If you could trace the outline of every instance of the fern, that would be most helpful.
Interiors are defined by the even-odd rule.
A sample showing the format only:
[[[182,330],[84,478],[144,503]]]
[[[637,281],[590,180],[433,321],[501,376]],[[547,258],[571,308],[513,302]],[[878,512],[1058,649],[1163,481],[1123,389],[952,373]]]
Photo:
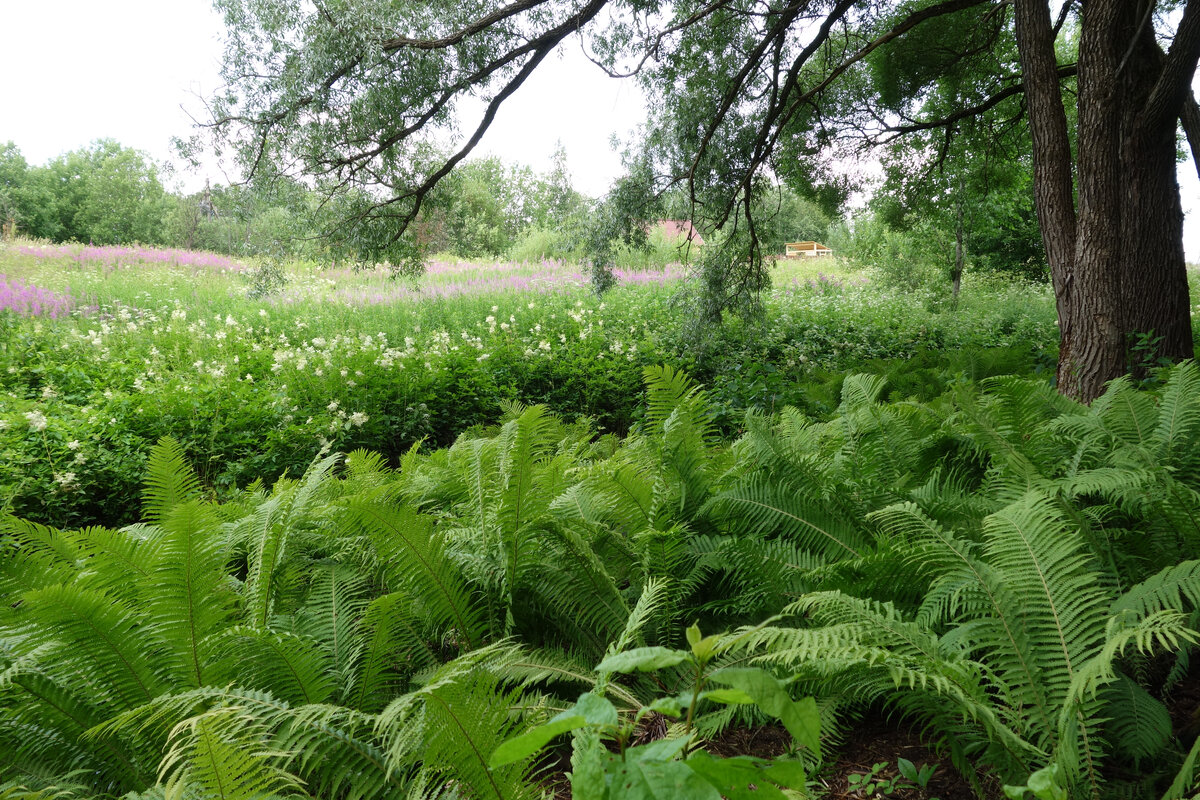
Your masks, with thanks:
[[[142,582],[147,612],[167,646],[164,662],[176,677],[171,683],[197,688],[205,684],[205,665],[208,659],[206,639],[231,619],[232,598],[225,579],[226,548],[218,532],[217,520],[203,505],[193,500],[158,512],[161,528],[154,567]]]
[[[408,508],[392,506],[375,492],[350,500],[348,507],[349,520],[374,546],[388,587],[405,591],[422,602],[429,617],[442,632],[453,631],[468,649],[482,643],[489,634],[489,623],[482,609],[473,601],[469,587],[446,555],[444,542],[434,532],[432,519]]]
[[[163,763],[162,771],[166,779],[166,792],[171,795],[192,789],[206,797],[218,800],[256,800],[298,793],[300,783],[297,778],[271,763],[278,754],[261,748],[255,729],[246,730],[246,718],[234,709],[222,707],[185,721],[172,734],[173,744]]]
[[[527,759],[494,769],[489,768],[488,759],[499,744],[521,729],[521,724],[511,716],[511,708],[520,705],[520,694],[501,691],[494,676],[476,665],[491,653],[486,649],[446,665],[422,688],[393,702],[378,716],[377,733],[384,738],[389,770],[405,772],[418,767],[441,783],[453,782],[468,796],[504,800],[539,796],[527,781],[533,764]]]
[[[199,479],[188,463],[182,446],[174,439],[163,437],[151,451],[148,461],[143,494],[143,517],[153,523],[161,523],[168,512],[185,502],[199,497],[201,488]]]

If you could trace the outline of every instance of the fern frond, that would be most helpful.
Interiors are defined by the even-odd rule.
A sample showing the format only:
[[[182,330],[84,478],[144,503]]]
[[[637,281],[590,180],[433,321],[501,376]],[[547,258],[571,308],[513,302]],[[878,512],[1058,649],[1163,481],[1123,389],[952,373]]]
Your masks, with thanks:
[[[369,493],[351,499],[348,505],[348,521],[373,543],[389,588],[403,590],[422,601],[432,621],[443,632],[452,631],[469,649],[485,641],[489,631],[488,619],[482,609],[473,601],[470,589],[446,554],[443,542],[434,532],[432,519],[409,508],[393,506]]]
[[[250,554],[245,592],[247,614],[250,624],[264,630],[274,609],[274,593],[276,577],[286,557],[288,540],[316,503],[319,494],[330,479],[330,472],[341,456],[335,454],[313,464],[299,483],[281,480],[276,486],[273,495],[254,510],[243,522],[250,540]]]
[[[985,520],[986,555],[1004,582],[1010,597],[1017,599],[1020,609],[1013,609],[1024,622],[1032,649],[1038,652],[1041,669],[1040,681],[1059,705],[1064,702],[1071,681],[1084,660],[1098,648],[1103,638],[1105,613],[1111,588],[1105,585],[1077,533],[1065,525],[1054,502],[1034,493]]]
[[[502,800],[532,798],[541,794],[527,781],[533,763],[528,759],[493,769],[488,766],[489,757],[499,744],[521,730],[523,724],[511,714],[513,708],[521,705],[520,692],[503,692],[491,673],[478,667],[476,663],[490,656],[486,648],[447,664],[422,688],[393,702],[380,714],[376,730],[385,741],[389,770],[408,771],[418,764],[444,782],[453,781],[463,793],[472,797]]]
[[[1189,560],[1163,569],[1155,575],[1132,587],[1113,602],[1110,612],[1114,617],[1125,612],[1131,612],[1140,618],[1166,610],[1183,610],[1200,608],[1200,560]]]
[[[840,414],[844,415],[870,406],[878,402],[887,383],[887,379],[883,376],[859,373],[847,375],[843,382],[841,404],[838,409]]]
[[[646,421],[649,425],[648,434],[661,436],[669,419],[674,416],[674,425],[683,426],[696,433],[705,444],[714,443],[716,438],[715,417],[706,393],[683,372],[665,364],[660,366],[648,366],[642,371],[647,393]]]
[[[787,538],[828,559],[860,557],[868,546],[866,537],[854,520],[830,511],[812,491],[753,477],[744,485],[722,493],[711,500],[704,513],[729,526],[731,533],[766,537],[779,536]]]
[[[1157,759],[1161,757],[1172,736],[1172,721],[1166,706],[1160,701],[1152,696],[1136,682],[1123,674],[1118,674],[1116,680],[1108,685],[1101,694],[1102,708],[1099,713],[1107,721],[1104,726],[1107,740],[1112,743],[1114,752],[1118,756],[1130,759],[1136,770],[1145,759]]]
[[[358,628],[367,604],[365,597],[366,579],[346,566],[334,563],[315,565],[305,603],[292,615],[291,624],[295,633],[308,637],[320,644],[326,651],[331,671],[336,680],[339,696],[347,695],[354,680],[353,674],[364,644]]]
[[[161,528],[157,541],[156,563],[143,590],[145,606],[154,626],[168,647],[162,661],[176,678],[175,685],[197,688],[205,683],[205,667],[209,656],[205,640],[231,618],[234,598],[229,591],[225,568],[226,552],[216,517],[200,501],[192,500],[172,505],[168,510],[158,512]]]
[[[1172,369],[1161,397],[1158,424],[1153,431],[1153,441],[1156,453],[1161,460],[1178,467],[1195,463],[1195,451],[1200,432],[1200,369],[1194,361],[1188,361],[1178,365]]]
[[[131,607],[110,595],[72,585],[59,585],[28,592],[23,596],[22,611],[27,620],[41,627],[40,637],[57,640],[62,646],[59,654],[64,666],[85,676],[119,708],[127,708],[149,701],[168,688],[154,657],[165,645],[158,633]]]
[[[247,727],[247,719],[234,708],[219,707],[180,723],[172,733],[171,748],[164,759],[161,770],[166,782],[168,796],[181,793],[192,787],[206,797],[216,800],[260,800],[299,793],[300,780],[274,764],[281,754],[265,748],[259,731]]]
[[[168,437],[162,437],[149,454],[143,490],[143,517],[150,522],[159,524],[176,505],[200,497],[201,483],[188,462],[182,446],[178,441]]]
[[[321,703],[330,697],[336,688],[329,654],[313,639],[279,631],[262,630],[249,626],[237,626],[225,630],[213,637],[210,643],[215,657],[209,670],[209,681],[218,684],[234,684],[268,692],[293,704]]]
[[[377,712],[402,689],[407,677],[415,673],[431,670],[439,664],[438,654],[432,648],[432,632],[414,607],[414,600],[404,592],[394,592],[376,598],[367,606],[360,624],[364,644],[357,665],[351,693],[347,699],[348,706],[362,711]]]
[[[68,581],[77,573],[86,554],[72,534],[57,529],[5,515],[0,517],[0,560],[0,589],[6,597],[14,597],[26,590],[36,589]]]

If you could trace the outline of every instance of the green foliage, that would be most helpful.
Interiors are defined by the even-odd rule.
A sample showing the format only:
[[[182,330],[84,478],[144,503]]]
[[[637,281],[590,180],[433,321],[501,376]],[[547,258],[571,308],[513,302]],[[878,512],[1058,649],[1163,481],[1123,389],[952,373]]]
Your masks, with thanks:
[[[621,651],[615,645],[595,669],[601,676],[597,688],[542,725],[505,742],[492,753],[490,764],[499,767],[533,755],[562,733],[573,732],[572,786],[575,797],[614,798],[649,798],[683,796],[701,798],[785,797],[777,786],[805,795],[805,771],[798,758],[759,759],[744,756],[717,760],[702,750],[693,752],[691,736],[698,706],[715,704],[752,705],[784,724],[795,743],[820,756],[819,715],[814,700],[794,701],[782,683],[762,668],[711,668],[712,663],[737,645],[737,638],[722,634],[703,637],[695,624],[686,631],[689,651],[650,646]],[[612,673],[655,672],[678,666],[691,675],[691,684],[676,696],[660,697],[637,711],[630,719],[622,720],[617,710],[603,695]],[[648,744],[629,746],[640,721],[653,712],[678,719],[686,711],[686,722],[678,734]],[[613,740],[619,751],[605,753],[597,745],[604,740]],[[714,683],[731,688],[706,688]]]
[[[162,222],[166,207],[166,195],[159,181],[156,166],[143,155],[110,139],[95,141],[91,146],[64,154],[43,167],[30,170],[27,175],[30,190],[50,203],[50,210],[25,220],[23,227],[27,234],[59,241],[74,241],[102,244],[152,243],[162,241]]]
[[[0,613],[0,776],[39,774],[48,788],[71,776],[83,795],[157,791],[242,794],[320,792],[360,798],[470,786],[473,796],[535,796],[543,751],[570,734],[575,793],[582,798],[690,787],[700,796],[740,796],[750,785],[798,790],[828,744],[818,737],[864,703],[878,703],[916,721],[968,778],[981,766],[1041,797],[1121,790],[1121,778],[1104,766],[1116,758],[1139,775],[1131,786],[1188,782],[1191,761],[1173,735],[1159,689],[1142,678],[1200,643],[1192,621],[1200,595],[1194,456],[1200,428],[1199,370],[1189,363],[1167,373],[1157,395],[1120,381],[1088,409],[1034,382],[1000,378],[926,404],[886,402],[882,379],[855,375],[844,380],[839,413],[823,423],[789,410],[774,418],[754,417],[732,449],[720,443],[707,393],[670,367],[646,370],[647,411],[639,428],[621,443],[532,407],[513,406],[502,426],[462,437],[448,450],[408,453],[399,472],[365,452],[315,461],[303,477],[250,487],[221,505],[207,496],[177,443],[164,439],[150,455],[143,494],[144,522],[122,529],[59,530],[7,517],[0,528],[0,591],[17,601]],[[727,728],[778,719],[802,749],[801,760],[714,759],[703,751],[707,738]],[[897,773],[866,778],[877,794],[929,774],[897,762]],[[693,620],[732,632],[703,637]],[[662,718],[667,732],[645,735]]]

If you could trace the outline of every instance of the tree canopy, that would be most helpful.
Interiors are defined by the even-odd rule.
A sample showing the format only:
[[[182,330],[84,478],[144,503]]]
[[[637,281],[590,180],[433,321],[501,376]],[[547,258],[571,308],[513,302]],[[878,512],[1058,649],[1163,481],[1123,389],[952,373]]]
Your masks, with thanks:
[[[613,192],[626,206],[683,186],[699,227],[723,230],[726,247],[708,257],[704,281],[718,310],[764,286],[762,196],[781,182],[829,207],[839,204],[856,182],[848,160],[865,149],[911,137],[906,156],[923,170],[968,156],[957,140],[1027,140],[1040,227],[1060,306],[1063,340],[1060,388],[1088,399],[1129,366],[1127,341],[1137,333],[1161,342],[1151,355],[1178,358],[1192,354],[1180,233],[1183,219],[1173,173],[1178,119],[1196,146],[1200,116],[1189,88],[1200,53],[1200,0],[681,0],[476,0],[445,2],[215,0],[228,21],[227,90],[211,99],[211,129],[218,148],[229,148],[250,178],[303,173],[324,191],[352,198],[335,233],[357,252],[398,261],[415,256],[412,230],[440,184],[472,152],[506,99],[568,39],[575,40],[603,70],[642,81],[651,105],[629,180]],[[1132,237],[1163,290],[1151,291],[1134,280],[1120,244]],[[635,230],[619,209],[598,216],[616,233]],[[469,97],[483,110],[470,120],[462,108]],[[1160,224],[1138,227],[1149,211]]]

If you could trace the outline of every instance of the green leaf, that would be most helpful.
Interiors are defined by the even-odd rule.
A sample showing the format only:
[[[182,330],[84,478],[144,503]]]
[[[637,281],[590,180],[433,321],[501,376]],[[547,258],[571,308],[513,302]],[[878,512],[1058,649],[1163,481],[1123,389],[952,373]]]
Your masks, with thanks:
[[[1041,769],[1031,774],[1028,783],[1028,787],[1039,800],[1067,800],[1067,791],[1059,784],[1059,767],[1056,763],[1048,767]]]
[[[523,759],[537,752],[553,739],[563,733],[582,727],[588,723],[582,714],[575,714],[564,718],[556,718],[544,724],[531,729],[520,735],[501,743],[492,754],[488,764],[490,768],[500,767]]]
[[[691,658],[688,652],[657,647],[637,648],[608,656],[596,667],[596,671],[601,673],[612,672],[627,673],[637,671],[647,672],[679,664]]]
[[[918,781],[918,772],[912,761],[902,757],[897,757],[896,761],[896,765],[899,772],[903,777],[915,783]]]
[[[1194,785],[1193,778],[1197,757],[1200,752],[1200,738],[1193,745],[1171,785],[1160,800],[1181,800],[1190,787]]]
[[[715,671],[710,680],[733,687],[749,695],[762,710],[780,720],[796,742],[808,748],[815,754],[820,755],[820,718],[815,701],[810,697],[797,702],[792,700],[785,686],[769,673],[759,668],[727,668]]]
[[[626,761],[642,762],[647,761],[669,761],[675,758],[684,749],[688,742],[688,738],[678,738],[676,739],[663,739],[644,745],[627,749],[625,753]]]
[[[665,697],[657,699],[650,704],[649,709],[665,715],[677,718],[681,715],[686,704],[681,697]],[[690,701],[690,694],[687,699]]]
[[[568,776],[571,784],[571,795],[574,800],[604,800],[606,794],[605,765],[610,763],[615,759],[602,745],[598,730],[587,728],[573,733],[573,747],[571,761],[571,771]]]
[[[720,800],[721,796],[715,787],[683,762],[648,759],[621,762],[613,761],[610,766],[613,794],[625,800],[677,800],[682,797],[691,800]]]
[[[617,710],[609,700],[592,692],[588,692],[581,695],[574,708],[574,713],[581,714],[589,725],[616,727],[619,721]],[[568,712],[563,712],[555,718],[561,717]]]
[[[605,698],[588,691],[582,695],[574,706],[561,712],[542,725],[532,728],[524,733],[506,741],[496,748],[489,761],[489,766],[493,768],[506,765],[525,758],[537,752],[556,736],[587,725],[602,727],[615,727],[619,720],[616,708]]]
[[[706,699],[721,703],[730,704],[751,704],[755,703],[755,699],[745,692],[739,689],[734,688],[732,689],[716,689],[703,692],[700,694],[699,699]]]
[[[807,777],[802,763],[797,760],[791,760],[775,759],[766,770],[767,777],[778,785],[792,789],[803,790],[806,785]]]
[[[717,759],[702,751],[689,758],[684,763],[702,776],[719,791],[722,796],[731,800],[764,800],[768,798],[777,798],[781,800],[786,796],[770,782],[765,768],[770,762],[745,756]]]

